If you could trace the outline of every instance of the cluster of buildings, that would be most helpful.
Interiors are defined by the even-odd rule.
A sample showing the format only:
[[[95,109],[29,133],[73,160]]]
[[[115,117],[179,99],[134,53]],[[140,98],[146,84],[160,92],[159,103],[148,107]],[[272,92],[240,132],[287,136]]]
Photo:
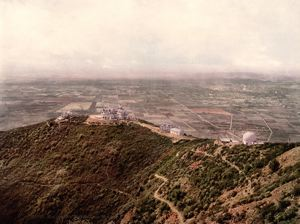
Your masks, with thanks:
[[[135,120],[135,116],[124,109],[124,108],[120,106],[117,108],[113,108],[107,107],[101,108],[101,110],[97,111],[100,113],[96,116],[100,119],[105,120]]]
[[[162,132],[169,133],[175,135],[181,136],[184,135],[184,130],[180,128],[174,126],[174,125],[166,123],[162,124],[160,126],[160,131]]]
[[[120,106],[116,108],[110,107],[101,107],[103,108],[97,110],[97,114],[91,115],[90,114],[87,120],[88,123],[98,123],[104,121],[110,121],[129,120],[136,120],[134,114],[130,113],[123,108],[123,107]],[[70,120],[71,118],[75,116],[71,111],[63,111],[61,115],[56,118],[55,120],[57,123],[66,122]]]

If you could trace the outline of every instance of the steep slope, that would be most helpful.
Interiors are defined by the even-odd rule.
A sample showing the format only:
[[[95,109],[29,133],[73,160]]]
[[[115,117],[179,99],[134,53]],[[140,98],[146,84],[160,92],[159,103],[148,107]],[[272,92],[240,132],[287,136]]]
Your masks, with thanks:
[[[0,133],[0,158],[1,164],[0,201],[6,203],[1,203],[0,208],[1,215],[0,220],[10,222],[18,221],[22,222],[31,220],[35,222],[41,219],[44,224],[45,218],[50,222],[57,218],[64,220],[64,217],[85,217],[92,221],[99,220],[103,223],[118,212],[119,207],[134,199],[139,193],[141,185],[146,181],[154,163],[171,147],[171,141],[137,125],[127,124],[96,126],[84,125],[80,119],[69,123],[57,124],[50,122]]]
[[[151,130],[133,123],[119,123],[103,125],[88,125],[84,123],[86,117],[77,117],[68,122],[59,124],[49,121],[0,133],[0,202],[0,219],[2,223],[138,223],[183,223],[222,223],[277,223],[281,222],[296,223],[299,216],[298,208],[300,187],[299,183],[300,171],[299,147],[295,148],[298,144],[269,144],[249,146],[239,145],[223,145],[214,140],[204,139],[182,140],[173,144],[169,138],[153,132]]]
[[[191,141],[177,145],[178,151],[175,156],[160,165],[158,173],[169,179],[169,186],[163,189],[163,193],[167,199],[174,203],[183,213],[186,220],[190,223],[297,223],[300,221],[299,216],[300,166],[299,147],[294,147],[300,144],[269,144],[248,146],[242,145],[231,145],[226,146],[217,144],[213,140]],[[286,159],[289,155],[293,155],[293,159]]]

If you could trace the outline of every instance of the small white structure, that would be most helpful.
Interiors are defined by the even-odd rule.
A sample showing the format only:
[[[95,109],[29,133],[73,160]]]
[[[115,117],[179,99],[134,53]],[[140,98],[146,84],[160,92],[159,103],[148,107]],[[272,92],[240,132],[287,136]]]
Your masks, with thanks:
[[[160,130],[161,132],[165,132],[170,133],[170,131],[172,128],[176,128],[171,124],[165,123],[160,125]]]
[[[219,138],[222,143],[228,143],[232,142],[232,139],[228,137],[221,137]]]
[[[170,133],[176,135],[181,136],[185,133],[184,132],[182,129],[178,128],[171,128],[170,131]]]
[[[116,111],[116,115],[117,119],[123,120],[128,118],[128,114],[127,111],[122,108],[118,108],[117,113]]]
[[[72,112],[70,111],[66,111],[64,112],[59,116],[55,119],[55,122],[60,123],[60,122],[64,122],[69,120],[74,116]]]
[[[249,132],[245,132],[243,136],[243,144],[247,145],[251,145],[256,144],[256,140],[257,141],[255,133],[253,132],[247,131]]]

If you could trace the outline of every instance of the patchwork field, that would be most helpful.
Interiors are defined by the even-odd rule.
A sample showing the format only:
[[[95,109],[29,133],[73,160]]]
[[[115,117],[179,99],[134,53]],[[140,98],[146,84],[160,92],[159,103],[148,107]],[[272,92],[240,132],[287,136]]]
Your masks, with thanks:
[[[137,117],[159,125],[164,122],[171,123],[184,129],[187,134],[203,138],[220,138],[224,137],[240,141],[244,131],[254,131],[260,141],[283,142],[293,142],[300,141],[300,102],[300,82],[287,80],[283,81],[268,81],[241,79],[233,79],[211,80],[175,80],[171,81],[163,80],[84,80],[68,82],[61,81],[51,82],[38,81],[29,83],[15,83],[7,82],[3,83],[0,93],[0,130],[5,130],[34,123],[58,116],[63,111],[70,110],[82,114],[95,114],[100,111],[103,106],[116,106],[121,105]]]
[[[73,111],[87,111],[90,107],[92,103],[90,102],[74,102],[70,103],[59,110],[58,111],[58,112]]]

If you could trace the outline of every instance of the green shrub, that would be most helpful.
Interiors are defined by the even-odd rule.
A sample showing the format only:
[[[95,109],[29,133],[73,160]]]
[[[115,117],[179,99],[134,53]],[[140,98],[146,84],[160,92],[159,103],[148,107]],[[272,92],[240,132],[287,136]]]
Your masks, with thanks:
[[[293,189],[292,194],[295,196],[300,196],[300,183],[299,183],[295,185]]]
[[[279,170],[280,166],[280,164],[276,159],[272,159],[269,163],[269,168],[273,171],[271,172],[275,172]]]
[[[222,215],[218,216],[216,222],[217,220],[217,222],[222,224],[223,223],[227,223],[227,221],[229,221],[232,217],[232,215],[231,214],[226,212],[227,213],[221,214]]]
[[[298,209],[296,208],[298,207],[292,206],[290,208],[291,203],[289,201],[285,200],[281,200],[277,206],[273,203],[271,203],[261,208],[259,212],[261,217],[262,218],[266,221],[272,223],[291,223],[291,222],[295,216],[296,217]]]
[[[278,211],[284,211],[287,207],[291,205],[290,201],[286,200],[281,200],[280,202],[279,200],[278,209],[277,207]]]
[[[293,219],[293,218],[297,216],[297,211],[298,209],[294,206],[291,207],[286,210],[286,211],[278,213],[275,217],[275,222],[278,223],[280,222],[281,223],[284,221],[289,221]],[[285,222],[288,223],[292,223],[290,222]]]
[[[274,203],[271,203],[261,208],[260,213],[261,217],[265,219],[270,222],[273,222],[274,221],[274,217],[276,213],[276,207]]]
[[[162,205],[160,207],[160,212],[162,213],[167,212],[171,209],[169,207],[166,203],[162,203]]]
[[[259,160],[254,163],[254,167],[257,168],[263,168],[265,164],[265,162],[262,158],[262,160]]]

